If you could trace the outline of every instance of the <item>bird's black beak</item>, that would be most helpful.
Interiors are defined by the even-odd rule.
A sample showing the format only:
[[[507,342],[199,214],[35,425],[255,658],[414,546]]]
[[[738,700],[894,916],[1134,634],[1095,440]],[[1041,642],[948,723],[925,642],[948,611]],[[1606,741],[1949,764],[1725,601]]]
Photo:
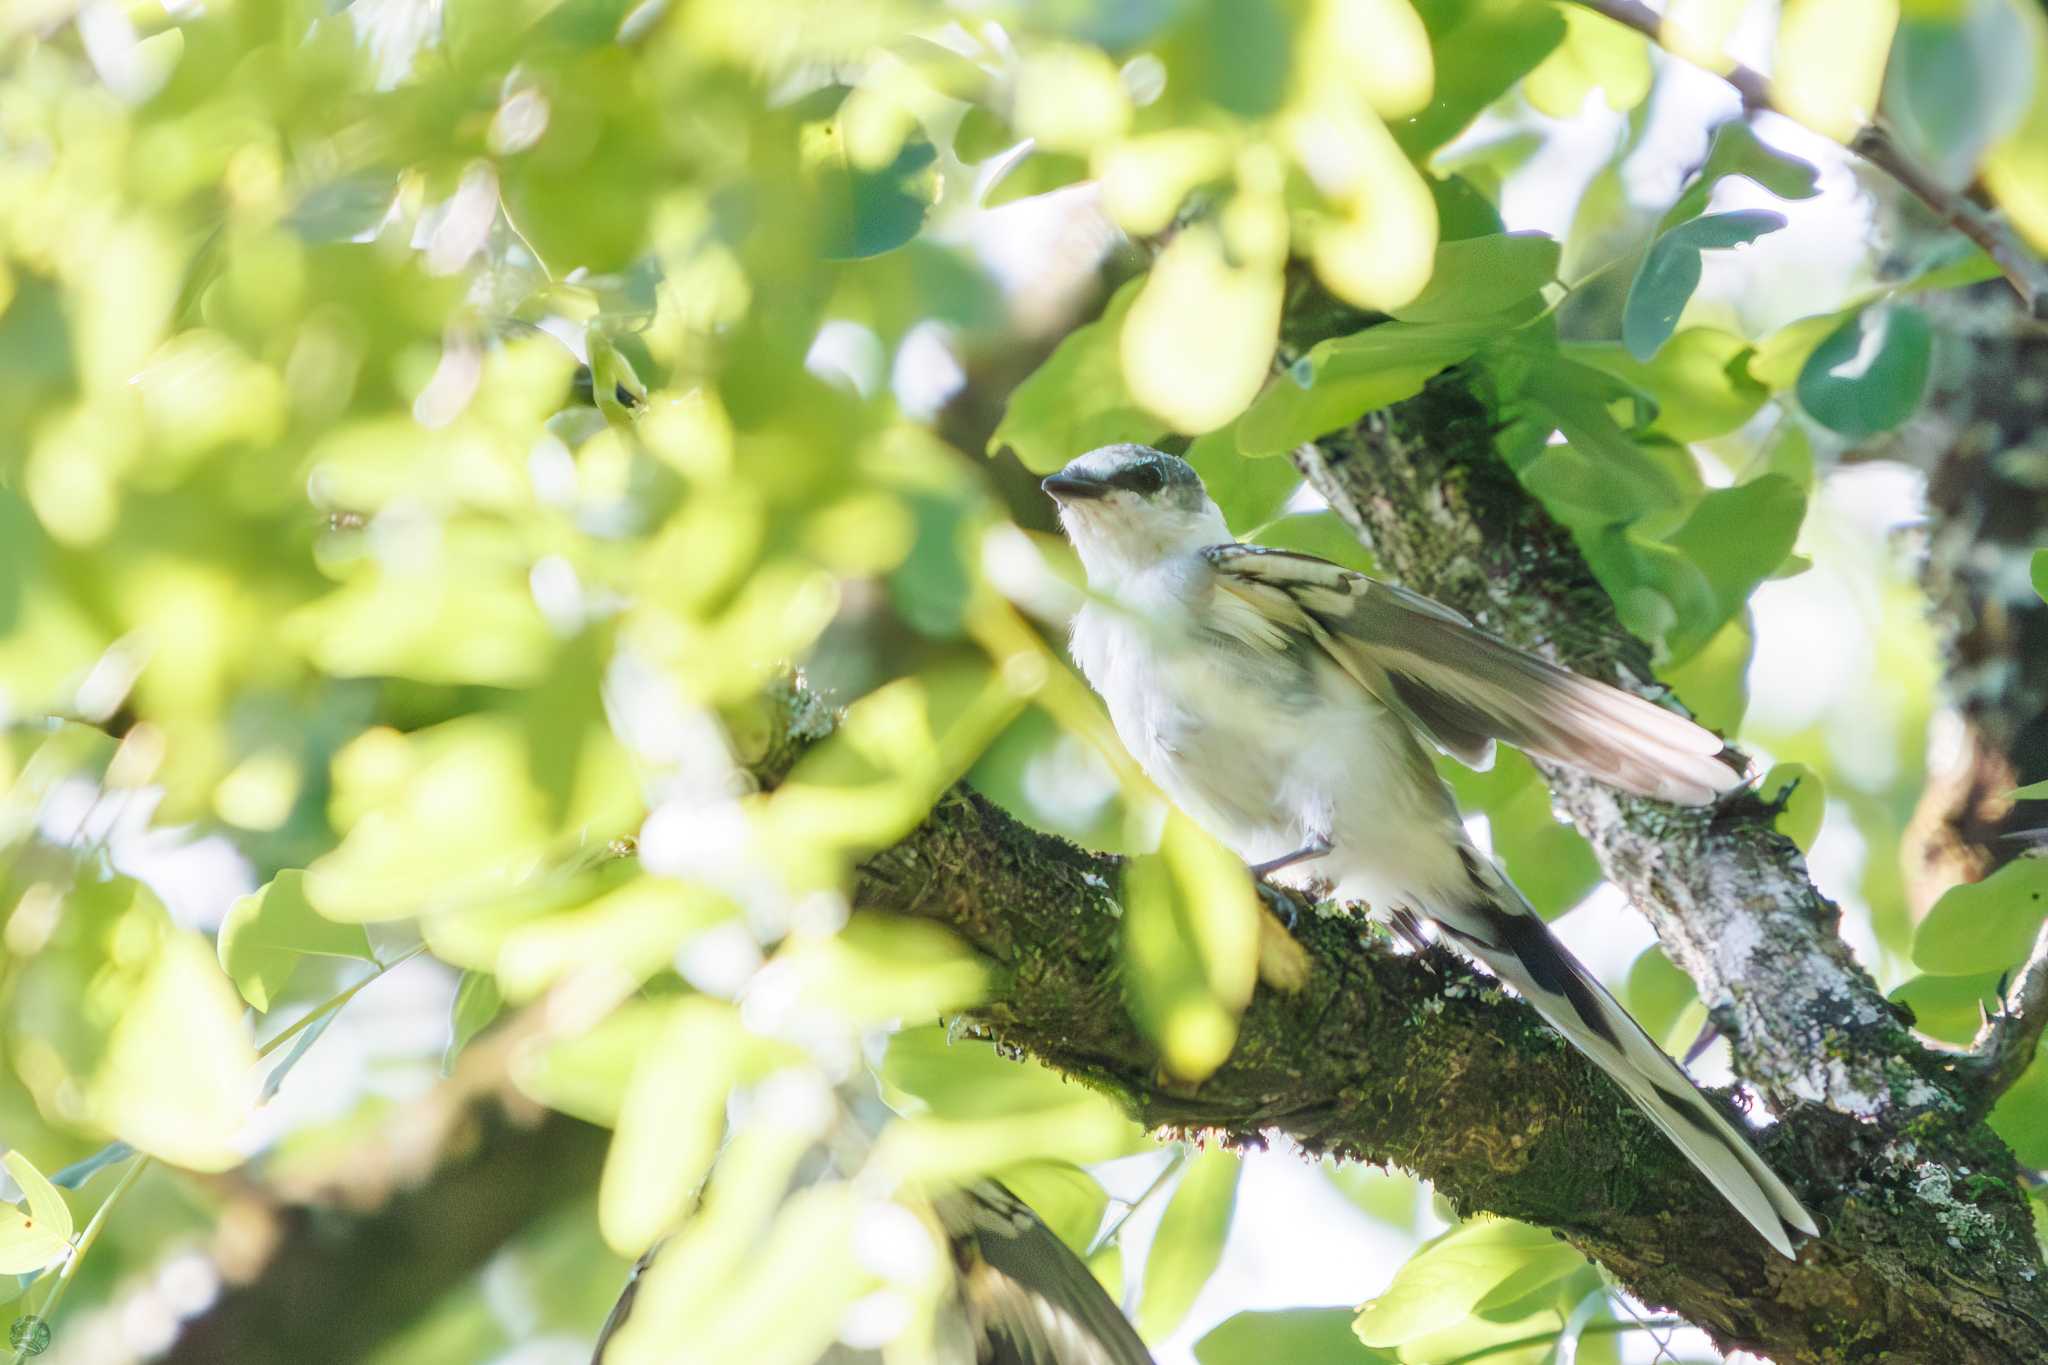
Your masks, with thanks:
[[[1110,485],[1105,482],[1083,477],[1061,473],[1044,478],[1041,487],[1055,499],[1063,503],[1098,499],[1110,492]]]

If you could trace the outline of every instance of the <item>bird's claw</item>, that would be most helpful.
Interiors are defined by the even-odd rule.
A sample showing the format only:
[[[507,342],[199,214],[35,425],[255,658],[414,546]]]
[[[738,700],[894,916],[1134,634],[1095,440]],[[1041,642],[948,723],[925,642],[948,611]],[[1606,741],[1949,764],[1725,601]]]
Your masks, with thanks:
[[[1291,933],[1297,928],[1299,917],[1299,903],[1283,889],[1255,875],[1252,879],[1257,892],[1268,908]]]

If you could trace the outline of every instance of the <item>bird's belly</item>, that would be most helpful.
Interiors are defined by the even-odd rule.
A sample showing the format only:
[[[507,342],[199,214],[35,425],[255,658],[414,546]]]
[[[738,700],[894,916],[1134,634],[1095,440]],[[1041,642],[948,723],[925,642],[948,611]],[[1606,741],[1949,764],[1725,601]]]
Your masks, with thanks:
[[[1286,855],[1332,833],[1347,809],[1369,803],[1374,774],[1409,741],[1399,721],[1347,678],[1305,670],[1298,677],[1272,667],[1270,660],[1245,661],[1227,652],[1204,650],[1157,660],[1152,686],[1130,690],[1142,714],[1115,718],[1127,744],[1172,801],[1240,856],[1253,863]]]

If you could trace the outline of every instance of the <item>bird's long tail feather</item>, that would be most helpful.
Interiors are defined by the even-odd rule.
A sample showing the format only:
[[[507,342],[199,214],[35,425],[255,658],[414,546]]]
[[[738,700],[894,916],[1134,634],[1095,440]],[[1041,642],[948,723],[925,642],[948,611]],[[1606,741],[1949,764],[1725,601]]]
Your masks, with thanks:
[[[1449,940],[1523,995],[1546,1020],[1613,1079],[1773,1247],[1792,1258],[1795,1234],[1816,1234],[1812,1216],[1727,1117],[1701,1094],[1684,1072],[1554,936],[1510,882],[1481,855],[1467,849],[1472,895],[1425,908]]]

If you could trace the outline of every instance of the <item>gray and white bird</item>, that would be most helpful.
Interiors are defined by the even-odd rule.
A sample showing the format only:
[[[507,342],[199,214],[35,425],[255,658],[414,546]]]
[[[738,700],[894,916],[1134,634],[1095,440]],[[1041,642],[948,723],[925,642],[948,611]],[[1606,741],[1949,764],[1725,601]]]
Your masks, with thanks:
[[[1680,715],[1506,645],[1435,601],[1312,556],[1238,543],[1189,463],[1141,445],[1119,444],[1086,453],[1043,482],[1084,565],[1092,597],[1073,623],[1070,652],[1108,709],[1122,742],[1169,798],[1261,875],[1367,903],[1378,913],[1414,912],[1433,922],[1443,937],[1523,995],[1552,1026],[1605,1071],[1776,1250],[1792,1257],[1794,1233],[1815,1234],[1812,1217],[1733,1125],[1554,936],[1502,871],[1470,842],[1451,793],[1431,763],[1430,744],[1473,766],[1485,766],[1498,739],[1542,759],[1581,769],[1628,793],[1702,806],[1743,780],[1718,754],[1721,740]]]

